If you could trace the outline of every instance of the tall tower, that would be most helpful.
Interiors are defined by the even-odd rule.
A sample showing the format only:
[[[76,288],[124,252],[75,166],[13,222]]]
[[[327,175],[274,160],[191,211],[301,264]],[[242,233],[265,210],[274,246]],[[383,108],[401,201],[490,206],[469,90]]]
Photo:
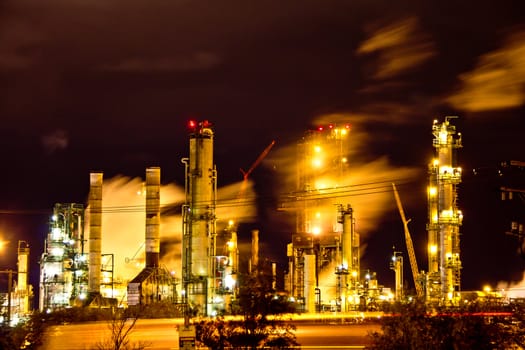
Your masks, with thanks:
[[[150,267],[155,268],[159,267],[160,239],[160,167],[150,167],[146,169],[146,242],[145,246],[146,254],[146,268]]]
[[[128,283],[127,290],[127,298],[128,306],[143,305],[169,300],[174,298],[176,281],[165,267],[160,266],[160,201],[161,171],[159,167],[148,167],[146,170],[146,192],[145,209],[146,213],[145,224],[145,267],[139,274]]]
[[[90,230],[89,235],[89,285],[88,285],[90,297],[95,297],[100,294],[102,257],[101,253],[102,225],[102,196],[103,176],[103,172],[91,172],[90,177],[89,206],[90,223],[89,226]]]
[[[287,278],[287,288],[294,298],[304,306],[304,311],[311,312],[319,311],[322,303],[327,304],[340,299],[341,289],[335,287],[336,279],[340,280],[341,275],[347,274],[352,268],[350,228],[348,224],[347,248],[346,255],[348,259],[347,264],[336,277],[334,273],[337,265],[342,266],[339,258],[341,247],[341,227],[344,221],[338,221],[337,205],[348,181],[347,174],[348,165],[347,148],[350,129],[349,125],[338,126],[331,124],[307,132],[299,144],[297,150],[297,173],[295,193],[297,197],[290,209],[296,212],[296,229],[292,236],[292,243],[287,252],[290,264],[290,268]],[[359,271],[355,271],[356,279]]]
[[[454,117],[447,116],[442,124],[435,120],[432,128],[435,157],[429,165],[428,210],[428,271],[427,300],[432,303],[456,303],[459,297],[461,277],[460,242],[460,236],[459,229],[462,223],[462,214],[457,205],[457,187],[461,180],[461,168],[457,166],[457,159],[456,150],[462,147],[461,134],[456,132],[456,128],[450,122]]]
[[[185,189],[186,199],[183,208],[183,225],[182,260],[183,290],[185,301],[199,315],[212,315],[215,301],[215,296],[218,286],[214,286],[216,281],[214,272],[216,267],[215,257],[216,219],[215,215],[217,174],[213,159],[213,138],[214,134],[209,121],[203,121],[198,123],[190,122],[189,149],[189,158],[182,160],[185,165]]]
[[[29,299],[31,296],[31,292],[30,285],[28,285],[28,276],[29,254],[29,244],[25,241],[18,241],[18,258],[17,262],[18,268],[18,283],[17,288],[19,299],[19,314],[26,315],[30,310]]]
[[[338,209],[338,220],[342,225],[343,230],[341,234],[341,258],[336,268],[336,273],[339,279],[338,284],[340,289],[339,293],[341,301],[341,311],[348,311],[349,307],[348,298],[352,293],[355,294],[357,289],[360,278],[360,263],[359,240],[359,235],[355,230],[355,221],[352,208],[349,204],[345,207],[340,205]]]

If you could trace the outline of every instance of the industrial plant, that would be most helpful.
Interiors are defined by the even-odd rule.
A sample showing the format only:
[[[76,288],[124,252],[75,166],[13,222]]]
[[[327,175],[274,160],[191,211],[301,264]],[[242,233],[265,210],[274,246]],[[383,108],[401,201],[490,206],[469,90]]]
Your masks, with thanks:
[[[75,203],[57,203],[54,208],[40,264],[39,309],[48,311],[80,305],[115,306],[129,307],[163,301],[182,305],[185,311],[197,315],[211,316],[230,313],[239,289],[239,254],[236,224],[230,223],[223,229],[217,230],[217,169],[214,163],[214,130],[210,121],[191,122],[189,133],[189,155],[181,159],[185,174],[184,201],[181,205],[180,270],[174,273],[161,263],[160,248],[162,215],[160,201],[161,171],[159,167],[146,168],[143,214],[145,218],[144,237],[144,265],[138,274],[126,281],[113,281],[115,267],[112,252],[101,252],[104,200],[102,196],[103,172],[90,173],[90,191],[87,205]],[[382,285],[373,271],[361,269],[361,250],[360,233],[356,228],[357,216],[351,202],[349,174],[350,170],[348,142],[352,132],[349,125],[331,124],[306,132],[297,145],[296,187],[292,191],[294,199],[282,204],[282,208],[295,216],[295,231],[290,233],[287,249],[288,267],[283,271],[284,285],[276,292],[287,295],[299,312],[308,312],[365,310],[375,302],[401,300],[405,297],[402,253],[394,252],[391,265],[396,277],[395,291]],[[399,195],[393,183],[393,191],[405,229],[405,237],[415,289],[411,296],[423,298],[433,304],[458,304],[461,293],[460,228],[463,216],[457,205],[457,187],[461,181],[461,169],[458,165],[457,151],[461,146],[461,135],[452,123],[454,117],[446,117],[443,122],[433,121],[432,130],[435,158],[429,163],[428,182],[428,272],[419,270]],[[249,271],[258,265],[259,231],[253,229]],[[126,232],[112,233],[126,239]]]

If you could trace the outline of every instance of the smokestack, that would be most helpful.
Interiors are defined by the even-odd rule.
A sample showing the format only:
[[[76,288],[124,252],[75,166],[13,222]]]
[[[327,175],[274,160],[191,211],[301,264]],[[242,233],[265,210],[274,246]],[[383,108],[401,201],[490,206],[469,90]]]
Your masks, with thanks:
[[[89,250],[89,283],[88,288],[90,294],[100,294],[101,268],[101,241],[102,207],[102,195],[103,173],[99,172],[92,172],[90,175],[90,188],[89,197],[90,219]]]
[[[18,283],[17,287],[20,297],[20,313],[26,315],[29,310],[29,300],[28,277],[29,248],[29,244],[25,241],[18,241]]]
[[[146,241],[145,243],[146,255],[146,267],[159,267],[160,243],[160,167],[151,167],[146,169],[146,233],[145,237]]]

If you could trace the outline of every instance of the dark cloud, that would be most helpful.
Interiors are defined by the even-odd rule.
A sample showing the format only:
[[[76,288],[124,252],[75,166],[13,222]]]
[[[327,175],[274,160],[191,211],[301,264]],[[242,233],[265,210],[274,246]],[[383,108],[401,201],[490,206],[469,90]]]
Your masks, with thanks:
[[[69,141],[67,132],[64,130],[56,130],[52,132],[41,137],[41,142],[43,147],[46,154],[51,154],[61,150],[65,150],[68,146]]]

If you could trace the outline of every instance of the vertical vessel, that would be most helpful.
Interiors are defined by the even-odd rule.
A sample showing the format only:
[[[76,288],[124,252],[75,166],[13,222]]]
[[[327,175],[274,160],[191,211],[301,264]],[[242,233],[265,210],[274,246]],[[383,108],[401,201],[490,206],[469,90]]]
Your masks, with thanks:
[[[182,259],[183,291],[186,305],[191,309],[193,314],[210,315],[214,312],[215,294],[216,290],[214,274],[216,266],[215,255],[216,219],[215,215],[216,199],[216,182],[217,178],[216,169],[213,163],[213,143],[214,133],[211,127],[211,123],[207,121],[198,122],[190,122],[189,147],[189,157],[182,160],[185,165],[185,203],[183,207],[183,230]]]
[[[459,229],[462,223],[463,216],[457,205],[457,187],[461,181],[461,169],[457,164],[457,149],[462,147],[461,133],[456,132],[456,127],[449,122],[455,117],[447,116],[442,124],[435,120],[432,127],[433,143],[435,150],[435,156],[429,167],[428,208],[428,263],[427,300],[431,303],[450,303],[454,304],[458,301],[461,283],[460,234]]]

